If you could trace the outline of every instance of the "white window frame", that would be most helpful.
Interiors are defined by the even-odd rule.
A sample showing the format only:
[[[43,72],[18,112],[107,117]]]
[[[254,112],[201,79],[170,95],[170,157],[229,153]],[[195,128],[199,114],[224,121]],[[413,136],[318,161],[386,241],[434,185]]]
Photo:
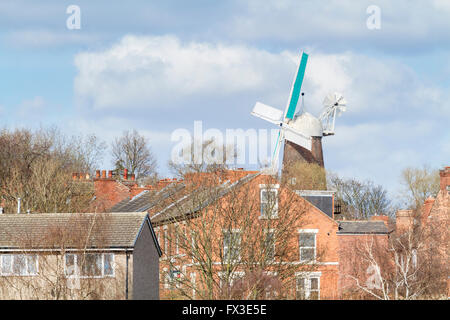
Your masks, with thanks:
[[[299,290],[298,285],[298,280],[301,279],[305,279],[305,299],[309,299],[312,291],[313,293],[315,290],[318,294],[318,300],[320,300],[320,286],[321,272],[297,272],[296,274],[295,272],[296,286],[296,295]],[[311,279],[318,279],[318,285],[317,289],[311,289]]]
[[[191,272],[190,275],[191,284],[192,288],[192,298],[195,299],[196,295],[196,278],[197,274],[195,272]]]
[[[272,185],[261,184],[259,185],[260,189],[260,219],[277,218],[278,218],[279,201],[278,200],[279,194],[278,190],[280,186],[276,184]],[[272,209],[272,214],[269,218],[266,211],[265,213],[263,209],[263,204],[267,204],[268,202],[267,201],[263,201],[264,197],[263,196],[263,192],[274,192],[275,194],[275,203],[273,208]]]
[[[316,262],[317,242],[317,237],[318,229],[299,229],[298,232],[299,253],[299,261],[302,262],[307,262],[309,261],[313,263]],[[313,234],[314,236],[314,247],[309,247],[301,246],[300,239],[300,235],[302,234]],[[313,259],[311,261],[306,259],[302,260],[302,248],[307,249],[314,249]]]
[[[115,254],[113,253],[88,252],[84,254],[92,254],[101,255],[101,275],[90,276],[88,275],[82,275],[81,272],[78,267],[78,258],[81,253],[66,253],[64,256],[64,273],[66,278],[74,277],[85,278],[114,278],[115,276]],[[74,258],[73,262],[75,270],[75,274],[70,275],[68,274],[67,265],[67,256],[71,254]],[[111,260],[111,264],[112,274],[110,275],[105,274],[105,255],[111,255],[112,259]]]
[[[241,259],[241,254],[242,238],[241,229],[234,229],[230,230],[226,229],[223,229],[223,259],[225,263],[227,262],[231,262],[231,263],[242,260]],[[225,248],[227,248],[227,252],[229,249],[227,245],[226,247],[226,243],[225,238],[226,234],[239,234],[238,249],[237,247],[238,253],[238,255],[232,260],[226,257],[226,252]],[[235,249],[236,251],[236,248],[232,248]]]
[[[0,254],[0,275],[3,276],[16,276],[27,277],[34,276],[38,275],[39,271],[39,256],[36,254],[29,254],[25,253],[17,254],[13,254],[7,253],[9,254]],[[25,273],[18,274],[14,273],[14,269],[15,259],[19,256],[23,256],[25,260]],[[5,256],[9,256],[11,259],[9,272],[3,272],[3,261]],[[35,257],[35,273],[29,273],[28,270],[28,264],[29,262],[28,257]]]

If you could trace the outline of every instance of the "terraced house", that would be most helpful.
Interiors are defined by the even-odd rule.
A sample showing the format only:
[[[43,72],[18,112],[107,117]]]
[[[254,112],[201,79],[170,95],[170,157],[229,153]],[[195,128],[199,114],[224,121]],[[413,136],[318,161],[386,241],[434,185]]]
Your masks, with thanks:
[[[332,192],[310,190],[294,191],[280,184],[272,177],[256,171],[230,170],[221,172],[187,175],[184,181],[173,181],[164,187],[145,190],[133,197],[125,199],[112,207],[110,211],[148,211],[163,251],[161,261],[160,286],[162,298],[192,298],[197,299],[242,298],[337,299],[341,296],[343,280],[340,273],[340,239],[344,237],[354,237],[358,234],[375,235],[387,239],[389,231],[384,221],[367,221],[364,225],[358,222],[338,222],[334,217],[334,197]]]

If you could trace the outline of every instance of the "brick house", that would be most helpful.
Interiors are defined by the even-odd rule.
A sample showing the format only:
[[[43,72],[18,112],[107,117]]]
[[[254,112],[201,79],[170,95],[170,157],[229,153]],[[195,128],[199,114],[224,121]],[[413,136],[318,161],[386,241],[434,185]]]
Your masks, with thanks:
[[[333,193],[329,191],[313,190],[291,190],[282,186],[271,177],[257,171],[229,170],[211,179],[211,174],[202,173],[187,175],[184,180],[165,179],[153,186],[138,187],[133,185],[122,199],[110,208],[110,212],[148,212],[163,250],[161,261],[160,286],[162,298],[180,298],[175,293],[181,284],[176,281],[182,276],[185,285],[188,280],[198,287],[203,280],[192,262],[182,260],[190,254],[182,251],[190,248],[178,246],[179,237],[170,235],[175,225],[186,234],[193,225],[191,221],[210,215],[220,208],[231,208],[236,199],[245,199],[252,212],[255,229],[261,220],[262,208],[268,206],[266,194],[275,194],[278,200],[276,204],[279,208],[288,206],[295,207],[303,212],[296,222],[292,221],[290,244],[290,253],[285,263],[296,265],[295,279],[288,284],[290,288],[289,298],[305,298],[336,299],[359,296],[355,292],[355,280],[348,276],[357,272],[360,276],[359,280],[364,283],[373,276],[373,272],[361,256],[362,248],[368,245],[374,245],[381,251],[386,251],[391,237],[400,232],[414,220],[409,210],[399,210],[395,223],[386,216],[373,216],[369,221],[339,221],[339,215],[335,215]],[[448,203],[449,167],[441,171],[441,190],[435,199],[426,199],[420,221],[435,221],[445,229],[448,224]],[[225,229],[219,225],[210,230],[216,240],[214,257],[211,261],[216,274],[223,274],[223,260],[232,236],[225,234]],[[307,265],[301,261],[301,253],[313,252],[317,259]],[[441,248],[448,250],[448,232],[442,231]],[[234,277],[244,277],[246,269],[237,267]],[[199,187],[209,178],[207,191],[199,191]],[[389,270],[393,265],[388,261],[384,269]],[[191,297],[202,299],[192,290]],[[266,273],[273,274],[277,272],[266,268]],[[216,279],[218,283],[223,283],[222,279]],[[228,231],[240,228],[236,226]],[[241,195],[239,189],[245,190]]]
[[[66,213],[44,213],[40,214],[0,214],[0,299],[159,299],[159,259],[161,251],[147,213],[82,214]]]
[[[449,233],[450,217],[450,167],[446,166],[445,168],[439,171],[440,179],[440,187],[436,197],[429,197],[424,203],[419,212],[415,212],[412,210],[398,210],[396,216],[396,231],[400,234],[414,233],[418,230],[425,234],[424,240],[425,244],[424,250],[429,252],[446,268],[438,275],[436,275],[447,288],[447,295],[450,295],[450,286],[448,264],[450,255],[449,248],[450,237]]]
[[[334,197],[331,191],[303,190],[291,190],[282,186],[270,176],[254,171],[230,170],[211,180],[206,193],[199,192],[198,188],[209,175],[204,173],[187,176],[184,181],[173,181],[164,187],[145,190],[131,198],[124,199],[111,208],[111,212],[118,211],[144,211],[149,212],[164,253],[161,262],[160,285],[163,299],[172,297],[177,286],[175,277],[189,278],[197,287],[201,278],[192,261],[185,261],[187,256],[192,258],[192,254],[186,253],[177,243],[179,235],[170,236],[171,226],[178,225],[184,235],[194,227],[192,222],[185,222],[195,220],[208,221],[198,217],[213,215],[220,208],[231,208],[238,198],[246,199],[246,205],[252,210],[251,217],[255,228],[264,228],[261,224],[262,208],[267,205],[264,193],[273,192],[278,199],[276,205],[280,211],[282,207],[295,207],[302,212],[290,227],[292,232],[288,240],[290,252],[282,258],[288,259],[284,263],[296,266],[293,272],[294,279],[290,279],[288,297],[293,298],[302,298],[339,299],[346,284],[342,277],[342,252],[354,250],[349,247],[350,239],[359,239],[361,235],[377,234],[379,238],[387,239],[389,232],[384,221],[368,221],[364,224],[357,222],[338,222],[334,216]],[[224,231],[226,222],[222,222],[209,231],[218,239],[214,251],[215,255],[211,262],[217,274],[224,273],[224,255],[229,237]],[[242,277],[245,273],[245,268],[236,266],[236,274]],[[311,254],[315,257],[306,263],[302,255]],[[267,266],[265,273],[276,273],[275,268]],[[240,226],[235,226],[228,231],[238,230]],[[195,298],[195,288],[190,296]]]

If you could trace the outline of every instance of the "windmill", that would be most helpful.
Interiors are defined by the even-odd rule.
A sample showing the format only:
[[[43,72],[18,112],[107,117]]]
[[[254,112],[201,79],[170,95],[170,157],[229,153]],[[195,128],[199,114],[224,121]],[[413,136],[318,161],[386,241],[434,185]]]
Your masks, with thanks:
[[[338,93],[327,95],[323,103],[324,109],[318,118],[303,110],[303,113],[295,114],[297,105],[300,95],[308,58],[307,54],[303,52],[301,58],[299,66],[293,82],[288,103],[284,112],[280,110],[264,104],[257,102],[250,114],[275,124],[280,127],[278,137],[272,158],[271,166],[269,170],[273,173],[277,173],[279,156],[282,142],[285,141],[284,148],[283,166],[294,161],[305,161],[311,163],[317,163],[324,168],[321,138],[325,136],[334,134],[335,117],[345,110],[346,102],[342,95]]]

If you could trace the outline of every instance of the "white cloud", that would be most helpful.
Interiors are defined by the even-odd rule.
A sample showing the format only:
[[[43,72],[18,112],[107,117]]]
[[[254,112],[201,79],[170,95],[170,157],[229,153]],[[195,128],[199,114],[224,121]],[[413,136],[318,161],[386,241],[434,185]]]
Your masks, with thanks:
[[[79,98],[91,102],[94,109],[98,109],[128,105],[135,107],[157,106],[162,103],[171,104],[171,103],[184,104],[184,100],[196,95],[213,95],[218,98],[241,92],[267,89],[279,80],[279,73],[275,71],[280,67],[285,71],[292,67],[290,61],[281,55],[246,47],[193,42],[184,44],[175,36],[151,37],[141,37],[128,35],[117,44],[103,52],[87,52],[78,54],[74,60],[79,72],[75,80],[75,91]],[[272,79],[272,84],[266,80]]]
[[[436,48],[448,47],[449,43],[442,43],[442,37],[448,36],[450,28],[450,15],[449,4],[447,0],[434,0],[433,2],[400,0],[395,1],[385,0],[371,1],[335,0],[321,1],[320,5],[313,1],[283,0],[285,1],[273,0],[265,1],[251,0],[235,15],[225,29],[234,37],[248,41],[271,40],[280,43],[314,44],[324,50],[334,51],[349,48],[362,48],[367,47],[380,49],[385,52],[390,50],[407,52],[411,54]],[[366,12],[368,5],[377,5],[381,11],[381,30],[367,30],[366,21],[369,16]]]
[[[212,106],[218,101],[240,94],[248,95],[257,93],[261,100],[281,108],[285,105],[291,80],[298,62],[298,53],[287,52],[273,53],[250,47],[195,42],[183,43],[174,36],[153,37],[133,36],[129,35],[110,48],[103,51],[79,53],[75,58],[75,65],[79,69],[75,81],[75,93],[81,104],[93,109],[125,109],[182,107],[186,108],[194,101],[211,101]],[[439,108],[445,111],[442,105],[444,93],[438,87],[425,87],[419,80],[418,76],[407,66],[396,61],[383,60],[349,52],[338,54],[325,54],[311,48],[304,84],[306,107],[318,114],[322,107],[321,103],[326,94],[335,91],[343,92],[349,102],[349,112],[360,115],[398,114],[407,106],[407,112],[421,108],[425,105],[432,110]]]
[[[272,53],[251,47],[195,42],[184,43],[174,36],[154,37],[127,36],[110,48],[101,51],[81,53],[74,58],[78,71],[75,81],[75,94],[83,110],[89,114],[108,114],[110,118],[102,127],[110,127],[117,136],[117,128],[136,127],[140,130],[152,130],[147,133],[158,144],[155,148],[159,158],[169,157],[171,144],[168,140],[174,119],[166,114],[178,114],[178,118],[199,119],[209,122],[205,126],[221,125],[227,128],[237,128],[247,121],[261,127],[268,127],[266,123],[256,121],[249,114],[253,103],[258,100],[279,108],[284,108],[298,59],[298,53],[285,51],[278,53]],[[445,131],[445,117],[450,115],[449,95],[444,89],[432,84],[421,83],[419,76],[410,68],[397,60],[376,58],[352,52],[333,54],[323,53],[316,49],[308,49],[309,57],[303,89],[306,93],[306,109],[316,115],[321,111],[323,99],[328,92],[341,91],[348,101],[348,109],[336,123],[336,135],[325,139],[326,163],[329,169],[342,174],[353,173],[354,177],[365,178],[370,177],[377,182],[392,187],[397,183],[397,175],[404,166],[425,163],[440,165],[442,160],[436,149],[443,145],[441,132]],[[166,112],[158,117],[158,111],[139,125],[136,115],[145,120],[147,112],[154,109]],[[190,119],[182,124],[187,128],[191,128],[192,124]],[[217,107],[220,102],[230,107],[225,109]],[[113,110],[120,110],[119,115],[115,116]]]

